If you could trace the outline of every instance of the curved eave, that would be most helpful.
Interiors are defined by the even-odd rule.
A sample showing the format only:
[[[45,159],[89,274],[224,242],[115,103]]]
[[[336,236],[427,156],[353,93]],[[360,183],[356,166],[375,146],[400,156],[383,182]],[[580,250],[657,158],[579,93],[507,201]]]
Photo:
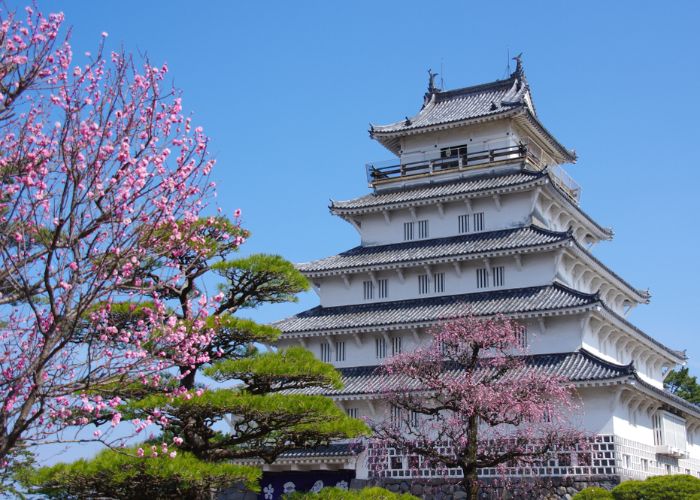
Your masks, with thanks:
[[[679,409],[684,413],[697,419],[700,419],[700,407],[673,394],[667,391],[654,386],[644,381],[635,373],[629,385],[642,392],[664,402],[668,406],[677,409]]]
[[[625,280],[598,259],[579,243],[573,236],[571,239],[572,245],[578,255],[589,262],[586,262],[592,267],[594,266],[598,268],[600,274],[606,275],[607,281],[615,283],[616,287],[631,299],[640,303],[649,304],[651,295],[648,292],[638,289]]]
[[[606,361],[583,349],[572,352],[528,354],[522,357],[524,364],[516,369],[519,375],[531,372],[548,373],[567,378],[571,383],[591,386],[610,385],[633,377],[635,372],[633,364],[621,365]],[[369,365],[339,369],[344,385],[342,389],[325,389],[320,387],[291,390],[290,393],[320,394],[337,399],[350,399],[381,396],[391,391],[402,390],[420,394],[429,394],[409,378],[397,374],[386,374],[382,372],[382,365]],[[462,371],[458,362],[444,368],[447,372],[456,374]],[[478,367],[476,373],[480,372],[485,376],[489,369],[484,372]]]
[[[551,243],[509,248],[507,248],[491,251],[458,254],[440,257],[436,257],[424,259],[398,261],[385,264],[378,264],[348,267],[326,270],[313,271],[299,270],[306,277],[311,278],[333,276],[338,276],[346,274],[354,274],[373,271],[390,270],[456,262],[480,259],[525,254],[544,251],[548,251],[564,247],[568,244],[568,240],[566,238]],[[569,233],[562,233],[560,234],[566,235]]]
[[[516,121],[523,122],[527,122],[550,147],[555,154],[559,162],[564,163],[575,163],[577,160],[577,156],[575,152],[567,148],[563,145],[550,133],[533,113],[526,107],[516,116]]]
[[[321,328],[317,329],[292,332],[282,332],[280,339],[292,339],[307,338],[330,335],[354,334],[384,332],[389,328],[393,331],[410,330],[421,328],[427,328],[452,320],[457,319],[463,316],[456,316],[454,317],[448,317],[432,320],[408,322],[401,322],[376,325],[341,328]],[[572,315],[584,313],[595,309],[596,304],[570,307],[565,308],[541,309],[533,311],[497,314],[501,316],[515,320]],[[495,317],[497,315],[484,315],[478,317],[485,318]]]
[[[330,212],[341,217],[345,216],[396,210],[401,209],[430,205],[438,203],[445,203],[462,200],[466,198],[478,198],[491,196],[495,194],[503,194],[527,191],[529,188],[544,185],[548,183],[552,184],[547,175],[544,174],[522,183],[502,187],[478,190],[462,193],[418,199],[382,204],[370,205],[365,207],[355,208],[344,208],[335,206],[333,200],[329,208]]]
[[[687,358],[684,352],[673,349],[667,346],[646,333],[618,314],[608,307],[604,302],[599,300],[600,312],[604,312],[608,319],[613,323],[615,323],[628,332],[649,348],[654,351],[663,353],[668,361],[675,365],[684,364]]]
[[[453,120],[440,123],[395,131],[384,132],[375,128],[370,129],[370,137],[376,140],[390,151],[398,156],[401,150],[400,145],[400,139],[403,137],[445,130],[477,124],[500,120],[514,117],[523,111],[524,105],[518,105],[504,111],[491,114],[491,113],[464,119]]]
[[[598,380],[575,381],[571,383],[574,387],[579,388],[604,387],[614,386],[628,383],[631,381],[637,380],[634,375],[626,375],[618,377]],[[378,393],[349,393],[345,394],[328,394],[327,397],[335,401],[372,401],[382,399],[383,395]]]
[[[551,176],[552,174],[547,171],[545,173],[548,180],[544,183],[551,187],[551,191],[556,194],[559,202],[566,205],[574,213],[579,215],[579,219],[585,220],[591,231],[600,240],[612,240],[614,233],[611,228],[604,227],[599,224],[590,216],[585,212],[575,203],[552,181]]]

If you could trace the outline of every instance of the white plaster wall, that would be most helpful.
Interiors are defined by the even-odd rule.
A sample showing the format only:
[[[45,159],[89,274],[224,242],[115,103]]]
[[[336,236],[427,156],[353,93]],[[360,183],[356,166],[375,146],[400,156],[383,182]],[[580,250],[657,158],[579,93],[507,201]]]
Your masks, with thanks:
[[[651,446],[654,446],[653,427],[652,418],[646,411],[638,410],[631,412],[629,406],[619,401],[614,407],[613,426],[615,435]],[[611,390],[610,398],[614,397]]]
[[[577,414],[571,416],[573,421],[579,420],[582,424],[582,430],[592,433],[599,434],[613,434],[614,430],[612,400],[613,395],[609,388],[579,388],[578,393],[581,398],[582,405]]]
[[[459,235],[458,216],[478,212],[484,212],[484,232],[523,226],[530,224],[530,208],[532,204],[532,192],[508,194],[500,196],[500,209],[492,197],[486,198],[472,198],[470,211],[464,202],[445,203],[442,216],[436,205],[431,205],[415,208],[416,217],[415,221],[427,219],[429,227],[429,239],[455,236]],[[361,241],[363,246],[372,246],[404,242],[404,223],[414,221],[413,217],[409,209],[403,209],[389,212],[389,223],[381,213],[367,214],[361,218]],[[414,225],[414,238],[418,241],[418,223]],[[470,229],[473,233],[472,221],[470,220]]]
[[[610,340],[603,341],[603,337],[607,336],[608,329],[598,329],[598,325],[587,324],[584,329],[582,337],[582,345],[586,350],[607,361],[622,365],[626,365],[633,361],[638,374],[642,380],[659,388],[663,388],[663,378],[661,358],[657,356],[648,356],[650,349],[644,349],[644,355],[633,353],[635,349],[639,350],[642,344],[628,336],[621,337],[617,336]]]
[[[385,359],[376,358],[375,338],[385,338],[381,333],[361,333],[356,336],[348,335],[338,335],[308,338],[305,342],[306,348],[310,350],[317,358],[321,358],[321,344],[330,341],[331,351],[331,364],[339,368],[358,366],[373,366],[382,364]],[[387,339],[387,358],[392,355],[391,338],[401,336],[402,352],[412,352],[420,343],[429,342],[430,337],[425,334],[421,335],[416,339],[412,333],[405,331],[385,331]],[[335,361],[335,341],[345,341],[345,361]],[[292,341],[286,340],[279,343],[280,347],[291,345],[300,345],[299,341]]]
[[[427,272],[421,267],[407,268],[403,270],[403,282],[395,270],[379,271],[375,272],[376,279],[388,279],[388,298],[378,299],[376,286],[373,300],[363,300],[363,281],[371,280],[369,273],[359,273],[348,275],[349,287],[346,287],[344,280],[340,277],[333,276],[315,279],[314,282],[320,285],[317,289],[323,307],[378,302],[382,302],[489,291],[551,284],[554,276],[554,256],[552,252],[538,254],[528,254],[521,257],[521,269],[517,266],[513,257],[490,258],[491,267],[504,266],[504,285],[499,287],[477,288],[476,269],[485,267],[483,260],[463,261],[460,265],[462,274],[458,274],[452,264],[442,264],[431,266],[431,273],[445,273],[445,291],[441,293],[431,293],[424,295],[418,294],[418,276]]]
[[[589,265],[584,260],[577,258],[574,253],[565,253],[558,266],[558,274],[560,281],[577,290],[587,293],[600,293],[601,300],[618,315],[626,317],[638,303],[627,295],[613,278],[608,280],[604,271],[595,269]]]
[[[581,347],[581,329],[579,316],[562,316],[545,318],[543,324],[539,321],[531,320],[526,321],[529,352],[533,354],[558,353],[573,352]]]
[[[404,329],[373,333],[360,333],[356,335],[337,335],[325,334],[321,337],[314,337],[306,338],[303,344],[298,340],[283,339],[277,344],[281,349],[293,345],[305,345],[317,358],[321,358],[321,344],[329,342],[331,347],[331,359],[330,363],[339,368],[358,366],[372,366],[382,364],[386,359],[377,358],[375,339],[384,338],[387,343],[387,357],[392,356],[391,345],[391,339],[395,337],[401,337],[402,352],[411,352],[419,346],[429,344],[433,338],[427,329],[410,330]],[[543,331],[541,322],[532,320],[520,321],[527,329],[528,349],[531,354],[566,353],[575,351],[581,347],[581,339],[580,322],[577,316],[546,318]],[[345,361],[335,361],[335,341],[345,341]]]
[[[401,162],[406,163],[439,157],[440,148],[467,144],[469,151],[478,151],[518,144],[519,138],[514,132],[509,120],[501,120],[494,122],[478,124],[430,133],[413,135],[402,138],[401,143],[402,150]]]

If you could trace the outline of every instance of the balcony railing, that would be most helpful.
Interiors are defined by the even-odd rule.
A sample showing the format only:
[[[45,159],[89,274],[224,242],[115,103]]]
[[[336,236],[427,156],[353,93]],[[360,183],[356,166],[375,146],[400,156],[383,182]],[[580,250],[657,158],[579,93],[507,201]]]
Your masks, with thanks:
[[[371,186],[388,181],[399,179],[408,179],[420,176],[446,173],[511,161],[525,160],[537,170],[541,170],[548,166],[540,158],[537,149],[531,148],[524,144],[514,145],[432,159],[425,159],[420,161],[401,163],[396,159],[387,161],[367,163],[366,167],[367,181]],[[548,168],[556,185],[577,204],[580,197],[580,187],[566,172],[561,166],[553,165]]]

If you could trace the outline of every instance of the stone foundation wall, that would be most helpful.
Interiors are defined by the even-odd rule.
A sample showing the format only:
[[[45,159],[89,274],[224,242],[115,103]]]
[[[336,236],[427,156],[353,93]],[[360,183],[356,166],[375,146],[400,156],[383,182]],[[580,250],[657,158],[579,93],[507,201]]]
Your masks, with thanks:
[[[587,487],[594,486],[611,489],[621,481],[616,475],[607,477],[569,477],[529,478],[505,480],[483,480],[480,495],[480,500],[516,500],[520,499],[545,500],[570,500],[575,493]],[[466,498],[466,493],[457,485],[453,481],[445,479],[417,479],[407,480],[385,479],[362,480],[354,479],[350,485],[350,489],[358,489],[368,486],[380,486],[397,493],[409,493],[426,500],[458,500]]]

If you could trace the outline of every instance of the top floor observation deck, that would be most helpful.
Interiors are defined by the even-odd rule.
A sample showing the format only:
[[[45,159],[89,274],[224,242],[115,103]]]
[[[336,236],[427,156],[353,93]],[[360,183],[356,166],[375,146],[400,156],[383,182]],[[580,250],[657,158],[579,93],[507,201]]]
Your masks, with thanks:
[[[518,163],[535,171],[547,170],[556,186],[577,205],[581,195],[581,188],[561,165],[552,162],[544,152],[534,144],[530,145],[522,144],[499,146],[486,149],[471,150],[466,146],[442,149],[437,157],[402,163],[398,158],[390,160],[366,163],[365,168],[369,186],[376,189],[393,186],[398,182],[419,181],[424,179],[433,181],[437,176],[441,180],[464,173]]]

